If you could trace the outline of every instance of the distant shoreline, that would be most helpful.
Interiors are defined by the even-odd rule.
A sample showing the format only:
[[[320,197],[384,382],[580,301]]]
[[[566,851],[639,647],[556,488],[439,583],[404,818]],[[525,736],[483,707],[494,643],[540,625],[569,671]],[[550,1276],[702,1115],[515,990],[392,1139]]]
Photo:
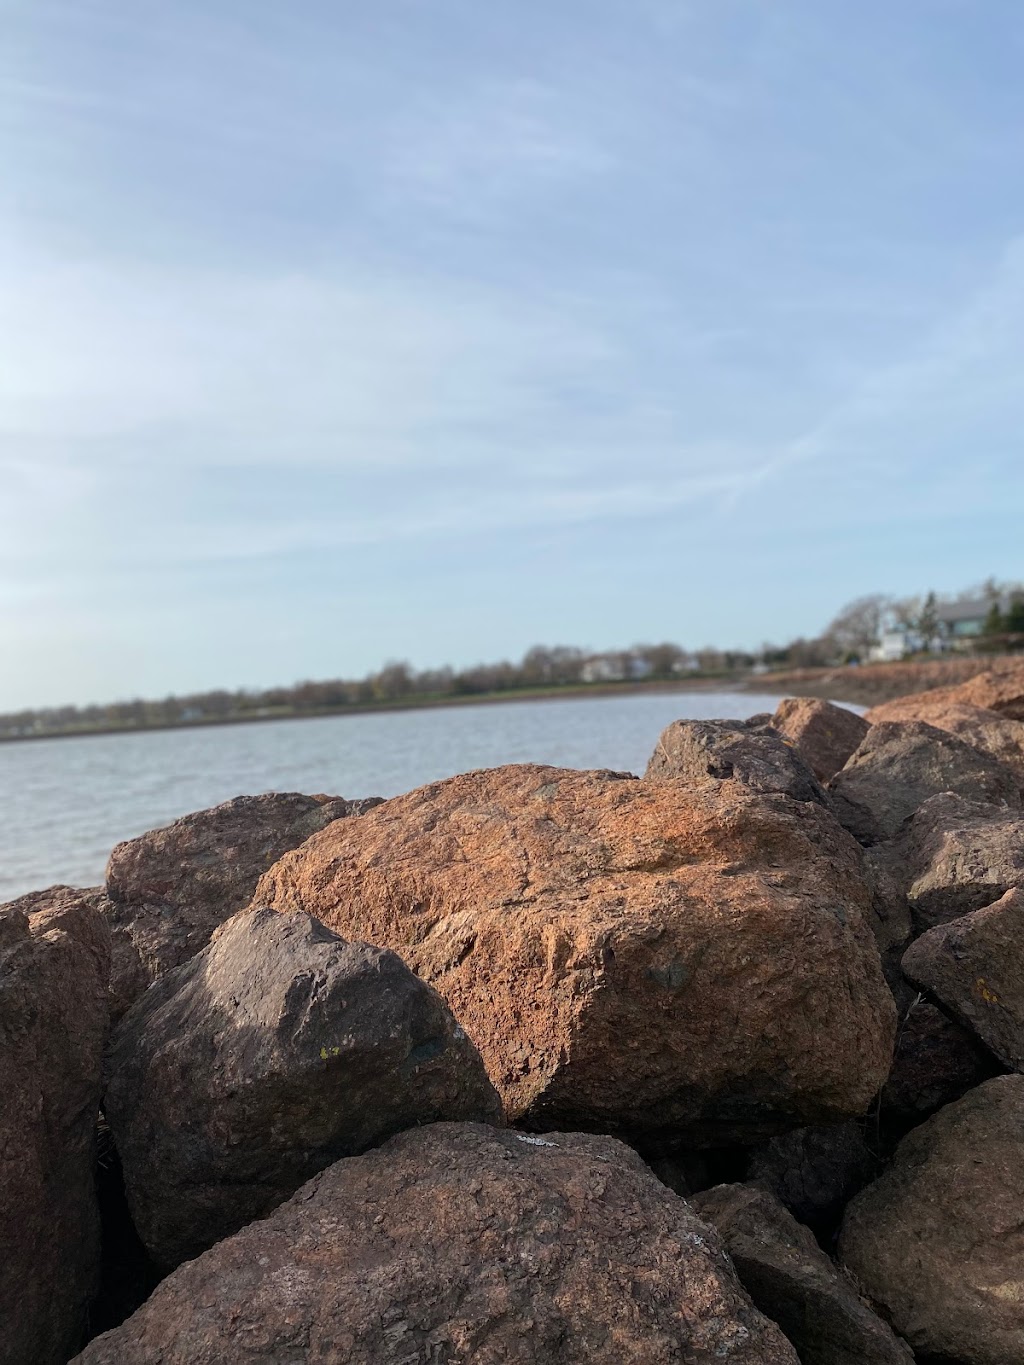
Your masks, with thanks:
[[[242,714],[135,725],[128,724],[46,730],[19,735],[0,735],[0,744],[46,740],[126,735],[173,730],[188,730],[279,721],[290,721],[471,706],[558,700],[575,700],[625,695],[728,691],[757,691],[746,674],[678,680],[632,681],[617,683],[570,684],[547,688],[521,689],[481,694],[347,704],[339,706],[258,714]]]

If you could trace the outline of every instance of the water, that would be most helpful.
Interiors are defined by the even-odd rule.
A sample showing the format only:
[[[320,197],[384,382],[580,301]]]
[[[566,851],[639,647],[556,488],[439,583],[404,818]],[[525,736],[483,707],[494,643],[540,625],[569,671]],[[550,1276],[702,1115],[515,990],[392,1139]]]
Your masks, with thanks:
[[[237,795],[271,790],[337,794],[348,797],[397,795],[427,782],[476,768],[525,761],[580,768],[601,767],[641,773],[662,729],[675,718],[741,717],[774,709],[779,698],[752,694],[677,693],[511,703],[343,716],[218,727],[0,744],[0,901],[58,882],[85,886],[100,883],[108,853],[117,842]]]

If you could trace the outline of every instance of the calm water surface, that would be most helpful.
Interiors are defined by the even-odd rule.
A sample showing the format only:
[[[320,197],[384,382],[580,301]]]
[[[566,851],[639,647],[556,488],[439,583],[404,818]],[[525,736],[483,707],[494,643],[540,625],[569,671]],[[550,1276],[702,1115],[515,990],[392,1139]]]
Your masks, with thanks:
[[[260,723],[213,728],[0,744],[0,901],[51,884],[93,885],[101,881],[106,859],[115,843],[231,797],[274,790],[338,794],[346,797],[393,796],[430,781],[475,768],[525,761],[580,768],[599,767],[641,772],[661,730],[676,718],[742,717],[775,709],[778,697],[749,694],[676,693],[576,700],[525,702]]]

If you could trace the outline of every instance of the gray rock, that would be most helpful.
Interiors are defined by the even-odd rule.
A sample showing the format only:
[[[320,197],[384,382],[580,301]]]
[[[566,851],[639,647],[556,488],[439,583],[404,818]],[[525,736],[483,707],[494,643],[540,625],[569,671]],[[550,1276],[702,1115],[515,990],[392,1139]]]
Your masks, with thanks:
[[[122,1020],[111,1042],[105,1110],[122,1162],[128,1199],[141,1238],[158,1265],[175,1266],[279,1205],[317,1171],[341,1157],[357,1153],[407,1127],[446,1118],[500,1121],[500,1104],[477,1053],[436,992],[414,975],[394,952],[344,941],[310,916],[258,909],[225,922],[204,951],[154,984]]]
[[[359,814],[381,803],[380,797],[351,802],[341,798],[290,793],[269,793],[257,796],[240,796],[210,809],[187,815],[169,825],[118,845],[111,854],[106,871],[107,913],[113,934],[113,964],[111,984],[111,1012],[115,1021],[162,974],[178,966],[203,948],[218,925],[248,905],[260,876],[279,858],[336,819]]]
[[[88,1306],[99,1280],[100,1228],[95,1186],[96,1122],[100,1102],[102,1053],[108,1024],[107,987],[110,959],[109,931],[102,917],[71,888],[55,887],[0,907],[0,1225],[5,1231],[0,1267],[0,1362],[4,1365],[63,1365],[81,1340]]]
[[[1021,798],[1016,776],[1005,765],[942,730],[920,722],[882,722],[871,727],[860,746],[828,786],[839,821],[865,846],[894,838],[907,818],[913,815],[928,798],[949,790],[971,799],[1020,808]]]
[[[780,1331],[750,1304],[716,1235],[676,1196],[664,1188],[629,1149],[609,1137],[549,1133],[541,1137],[471,1125],[437,1124],[400,1134],[375,1152],[338,1162],[305,1185],[287,1204],[174,1272],[127,1323],[89,1344],[79,1365],[297,1365],[312,1361],[365,1365],[697,1365],[797,1365],[797,1356]]]
[[[993,904],[930,930],[912,944],[903,957],[904,974],[951,1011],[957,1020],[969,1028],[1003,1063],[1017,1071],[1024,1071],[1024,890],[1014,888]]]
[[[902,1010],[891,1071],[879,1098],[879,1116],[888,1131],[900,1131],[916,1125],[940,1108],[960,1098],[970,1090],[998,1073],[1000,1069],[994,1057],[964,1028],[918,994],[914,994]]]
[[[892,860],[899,866],[915,935],[991,904],[1013,887],[1024,887],[1024,815],[1019,811],[983,802],[971,801],[950,792],[933,797],[919,809],[893,846]]]
[[[1024,1241],[1021,1230],[1024,1201],[1024,1075],[990,1079],[904,1137],[887,1172],[854,1199],[846,1212],[839,1246],[841,1259],[849,1266],[868,1295],[916,1351],[969,1365],[1024,1365]]]
[[[681,720],[674,722],[663,731],[646,768],[645,777],[649,779],[681,779],[686,781],[735,779],[757,793],[781,793],[799,801],[812,802],[829,807],[828,797],[802,755],[773,728],[763,724],[760,716],[747,720]]]
[[[819,1247],[814,1238],[769,1192],[754,1185],[722,1185],[694,1197],[691,1202],[701,1217],[714,1225],[725,1243],[741,1281],[757,1307],[780,1326],[797,1351],[802,1365],[913,1365],[913,1353],[861,1299],[854,1284]]]

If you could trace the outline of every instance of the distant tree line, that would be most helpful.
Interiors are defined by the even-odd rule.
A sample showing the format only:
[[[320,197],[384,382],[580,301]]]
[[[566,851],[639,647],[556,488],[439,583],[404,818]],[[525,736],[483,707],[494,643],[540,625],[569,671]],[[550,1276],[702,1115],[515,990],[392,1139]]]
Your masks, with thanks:
[[[311,715],[342,710],[581,686],[680,681],[685,678],[727,678],[759,671],[822,667],[868,660],[886,629],[902,630],[926,653],[942,641],[941,605],[933,592],[911,599],[874,594],[858,598],[842,609],[818,638],[797,638],[784,645],[766,643],[758,650],[685,649],[676,643],[644,644],[596,654],[573,646],[534,646],[517,662],[483,663],[459,670],[450,667],[416,670],[406,661],[392,661],[363,678],[310,681],[265,689],[215,690],[155,700],[138,699],[107,704],[29,709],[0,715],[0,739],[27,735],[170,726],[277,716]],[[983,600],[990,604],[974,649],[1024,648],[1024,584],[999,584],[991,580],[950,600]]]

